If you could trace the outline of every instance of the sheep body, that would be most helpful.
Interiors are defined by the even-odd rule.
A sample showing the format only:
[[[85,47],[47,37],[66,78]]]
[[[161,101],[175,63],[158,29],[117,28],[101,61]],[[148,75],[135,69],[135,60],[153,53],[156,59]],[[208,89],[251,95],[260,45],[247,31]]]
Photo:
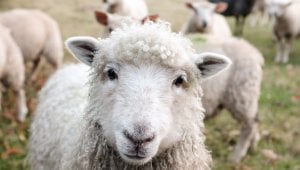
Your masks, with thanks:
[[[199,78],[209,76],[211,71],[216,69],[210,63],[216,61],[218,66],[216,71],[221,71],[230,61],[224,57],[213,58],[201,56],[195,55],[188,41],[177,34],[170,32],[170,28],[164,23],[148,23],[142,26],[132,25],[113,31],[109,39],[99,40],[82,37],[72,38],[67,41],[67,46],[78,59],[91,67],[89,72],[76,66],[70,66],[57,72],[49,81],[39,94],[39,102],[31,128],[31,135],[29,145],[29,159],[31,163],[32,169],[160,169],[210,169],[211,157],[204,145],[204,136],[201,132],[203,128],[203,110],[201,102],[202,93]],[[147,134],[158,127],[155,137],[151,137],[140,149],[147,149],[146,154],[148,155],[154,152],[154,156],[148,156],[139,160],[132,159],[122,154],[129,152],[134,139],[139,137],[139,142],[143,142],[141,137]],[[180,72],[184,69],[189,76],[187,87],[182,86],[185,90],[175,87],[173,73],[175,68]],[[161,140],[158,150],[155,150],[157,140]],[[135,154],[143,154],[139,149],[135,148]],[[199,70],[193,63],[200,63]],[[153,83],[151,81],[159,81],[160,85]],[[130,136],[132,125],[134,135]],[[126,129],[119,134],[119,128]],[[181,75],[178,83],[183,83]],[[84,84],[89,79],[88,87]],[[205,68],[208,62],[210,69]],[[173,75],[169,81],[169,74]],[[115,85],[116,89],[112,89]]]
[[[32,71],[33,77],[36,76],[34,72],[38,65],[42,54],[50,64],[56,69],[61,65],[63,56],[63,48],[60,31],[57,23],[50,17],[41,11],[38,10],[15,9],[10,11],[4,12],[0,14],[0,23],[7,27],[11,30],[13,38],[20,48],[22,52],[25,62],[29,61],[34,62],[33,70]]]
[[[0,83],[1,83],[5,86],[10,87],[16,94],[18,115],[17,117],[19,121],[24,121],[27,113],[28,111],[26,104],[26,99],[24,89],[25,72],[24,68],[23,59],[20,49],[14,41],[8,29],[1,25],[0,26],[0,49],[1,47],[0,54]],[[1,105],[1,96],[2,90],[0,84],[0,105]],[[0,106],[0,110],[1,110],[1,106]]]
[[[122,16],[127,16],[131,17],[136,20],[141,20],[145,18],[148,14],[148,8],[144,0],[106,0],[104,3],[104,11],[105,11],[109,13],[118,14]]]
[[[289,0],[283,1],[282,1],[271,0],[267,1],[267,8],[270,15],[274,20],[273,27],[273,34],[276,40],[277,46],[277,50],[275,58],[275,62],[280,62],[284,63],[288,62],[290,53],[291,51],[293,40],[300,36],[300,22],[298,18],[300,17],[300,12],[299,10],[300,6],[300,2],[295,0],[293,1]]]
[[[78,139],[80,132],[80,123],[76,125],[74,123],[82,121],[83,117],[84,109],[86,102],[88,88],[86,84],[88,80],[88,66],[81,64],[74,64],[65,66],[51,76],[39,94],[39,101],[43,101],[37,108],[35,112],[40,114],[35,115],[35,122],[43,122],[43,125],[34,122],[31,127],[31,132],[40,137],[30,141],[31,154],[30,159],[32,169],[64,169],[60,161],[65,160],[62,154],[71,154],[61,152],[62,150],[67,151],[72,151],[73,142],[80,140]],[[63,141],[61,136],[72,136],[72,139]],[[45,161],[46,158],[48,162],[48,166],[42,166],[38,163]],[[48,149],[37,147],[39,143],[47,147]],[[53,141],[57,141],[57,143],[53,143]],[[75,76],[69,76],[71,75],[77,75]],[[51,110],[45,108],[51,108]],[[48,120],[45,123],[44,120]],[[46,131],[50,133],[45,133]]]
[[[233,63],[228,70],[225,71],[213,78],[203,82],[202,86],[204,92],[203,105],[206,110],[205,114],[208,118],[216,115],[223,109],[227,109],[232,115],[241,125],[241,129],[240,138],[233,152],[230,156],[230,160],[235,163],[239,162],[245,155],[250,145],[255,146],[259,138],[259,134],[257,126],[257,119],[258,103],[260,92],[260,87],[262,76],[262,66],[264,62],[262,54],[254,47],[245,40],[233,37],[226,38],[226,41],[217,39],[220,37],[212,36],[203,36],[202,34],[203,42],[195,46],[195,48],[201,51],[209,51],[223,53],[231,59]],[[199,38],[199,35],[190,35],[190,38],[194,39]]]

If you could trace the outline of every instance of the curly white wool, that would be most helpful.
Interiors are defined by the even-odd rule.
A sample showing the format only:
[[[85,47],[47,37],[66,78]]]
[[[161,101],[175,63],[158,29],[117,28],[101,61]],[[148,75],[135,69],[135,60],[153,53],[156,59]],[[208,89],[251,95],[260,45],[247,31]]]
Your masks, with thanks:
[[[191,47],[192,43],[178,34],[171,32],[169,24],[165,23],[161,21],[157,21],[162,23],[154,24],[148,21],[144,27],[139,27],[138,24],[134,24],[124,25],[120,28],[111,33],[111,35],[109,39],[102,41],[101,45],[113,49],[111,55],[118,60],[134,60],[138,58],[149,61],[156,62],[161,62],[167,65],[176,66],[180,66],[186,62],[184,61],[189,61],[191,56],[193,56],[195,51]],[[153,30],[158,30],[154,33]]]

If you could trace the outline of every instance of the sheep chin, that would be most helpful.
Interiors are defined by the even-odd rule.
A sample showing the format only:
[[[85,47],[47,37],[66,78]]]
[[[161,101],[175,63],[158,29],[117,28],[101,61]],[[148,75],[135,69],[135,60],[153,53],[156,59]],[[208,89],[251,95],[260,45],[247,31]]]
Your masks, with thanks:
[[[123,140],[119,142],[117,140],[117,147],[116,149],[122,159],[129,164],[134,165],[143,165],[147,163],[152,160],[152,158],[156,156],[158,153],[158,147],[159,143],[157,140],[145,145],[146,146],[142,146],[139,151],[136,151],[135,149],[135,145],[126,141]]]
[[[152,160],[153,157],[137,158],[139,157],[133,158],[135,157],[129,157],[122,153],[120,153],[120,155],[123,160],[129,164],[134,165],[140,166],[145,164]]]

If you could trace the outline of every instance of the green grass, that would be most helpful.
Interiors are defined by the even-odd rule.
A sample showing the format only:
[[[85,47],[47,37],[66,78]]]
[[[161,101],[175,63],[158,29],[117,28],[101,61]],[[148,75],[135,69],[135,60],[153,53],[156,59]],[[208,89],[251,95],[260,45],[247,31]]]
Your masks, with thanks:
[[[206,143],[212,152],[214,163],[213,169],[220,170],[236,169],[245,170],[300,170],[300,41],[296,42],[288,64],[276,64],[273,62],[275,53],[275,44],[272,40],[269,26],[248,27],[248,24],[245,28],[244,37],[258,48],[263,54],[265,58],[264,74],[259,108],[260,130],[263,134],[261,141],[259,143],[257,150],[251,150],[239,166],[234,166],[227,162],[227,158],[237,140],[239,129],[239,125],[231,117],[229,113],[225,111],[219,116],[206,122],[206,132],[207,138]],[[18,123],[15,119],[15,104],[13,94],[9,91],[4,94],[2,106],[3,110],[0,116],[0,170],[28,169],[26,162],[26,145],[29,134],[28,130],[31,119],[36,103],[36,99],[37,91],[42,87],[48,76],[52,71],[49,67],[44,65],[41,69],[41,73],[37,82],[26,82],[26,94],[28,98],[28,104],[30,111],[30,115],[25,123]],[[63,0],[0,0],[0,10],[6,10],[18,7],[39,8],[48,13],[56,19],[60,25],[62,32],[63,39],[75,35],[84,35],[99,36],[103,28],[94,21],[93,10],[101,8],[101,0]],[[178,32],[187,17],[188,11],[184,6],[184,0],[166,0],[162,1],[154,0],[147,0],[151,13],[159,13],[161,18],[171,21],[173,29]],[[272,162],[262,155],[261,149],[271,149],[281,157],[278,161]],[[69,54],[65,52],[65,62],[74,61]],[[229,19],[230,24],[233,25],[233,20]],[[196,41],[202,42],[202,38]]]

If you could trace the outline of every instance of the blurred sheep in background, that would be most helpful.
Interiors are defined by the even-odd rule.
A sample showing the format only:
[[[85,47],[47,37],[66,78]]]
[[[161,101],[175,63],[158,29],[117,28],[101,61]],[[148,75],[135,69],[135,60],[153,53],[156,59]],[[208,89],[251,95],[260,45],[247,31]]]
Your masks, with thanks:
[[[194,33],[198,32],[208,34],[213,34],[219,36],[227,37],[232,35],[229,25],[225,18],[219,14],[216,14],[222,12],[226,10],[228,4],[224,3],[216,3],[216,4],[204,1],[200,2],[187,2],[186,5],[189,9],[193,10],[193,14],[192,15],[184,26],[185,27],[181,30],[183,34]]]
[[[206,110],[205,114],[207,119],[219,114],[223,109],[227,109],[235,120],[241,125],[240,136],[238,141],[234,149],[229,158],[230,161],[234,163],[239,163],[246,154],[248,150],[251,146],[255,148],[260,138],[257,119],[258,105],[262,78],[263,74],[262,67],[264,63],[264,59],[260,51],[247,41],[239,38],[231,37],[227,37],[226,39],[213,35],[206,35],[192,34],[187,37],[193,39],[202,39],[203,43],[194,43],[194,47],[197,51],[201,52],[205,51],[223,54],[227,56],[232,60],[232,64],[229,69],[216,76],[214,79],[209,79],[203,82],[202,85],[204,94],[203,101],[203,105]]]
[[[37,68],[42,55],[56,70],[62,63],[63,57],[63,47],[60,30],[58,25],[55,20],[46,14],[39,10],[13,9],[13,10],[1,13],[0,16],[0,23],[9,28],[14,39],[17,44],[20,48],[22,52],[25,62],[33,62],[33,68],[32,66],[31,76],[32,80],[35,80],[37,75],[36,68]]]
[[[123,23],[124,24],[127,23],[131,23],[133,22],[139,24],[143,24],[146,20],[150,20],[155,22],[158,17],[158,15],[151,15],[147,16],[140,20],[134,19],[131,17],[127,16],[123,16],[116,14],[112,14],[105,12],[99,11],[95,11],[95,16],[98,23],[104,26],[105,26],[104,32],[102,33],[101,38],[107,38],[110,34],[110,33],[116,29],[121,27]]]
[[[147,16],[148,14],[148,9],[147,5],[144,0],[103,0],[103,9],[104,11],[109,13],[116,14],[123,16],[128,16],[132,18],[137,20],[141,20]]]
[[[277,50],[275,58],[275,62],[280,63],[287,63],[289,59],[289,57],[291,50],[293,41],[300,35],[300,2],[295,0],[268,0],[266,1],[267,5],[267,9],[270,16],[274,21],[273,25],[272,26],[273,31],[273,35],[275,38],[277,45]]]
[[[24,121],[27,113],[28,111],[26,104],[26,100],[24,88],[25,72],[22,53],[18,46],[13,39],[10,33],[10,30],[6,28],[0,24],[0,82],[0,112],[1,110],[1,102],[2,92],[1,85],[6,88],[11,88],[15,94],[17,102],[18,113],[17,118],[20,121]]]
[[[266,0],[256,0],[252,10],[252,16],[250,16],[250,26],[254,27],[255,26],[259,25],[263,25],[267,24],[270,18],[269,19],[266,7]]]

